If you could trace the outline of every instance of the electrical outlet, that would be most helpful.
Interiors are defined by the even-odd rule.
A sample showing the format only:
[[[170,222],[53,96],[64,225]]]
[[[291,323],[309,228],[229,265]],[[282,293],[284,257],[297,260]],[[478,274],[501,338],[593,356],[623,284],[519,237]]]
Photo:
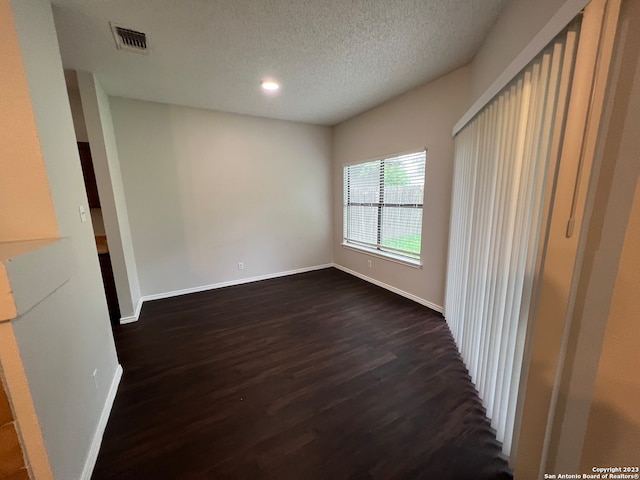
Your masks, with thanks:
[[[368,260],[368,268],[372,268],[372,261],[370,260]]]
[[[94,384],[96,390],[98,389],[97,372],[99,372],[95,368],[92,375]]]
[[[238,265],[238,270],[242,270],[244,269],[244,265],[243,262],[239,262]]]

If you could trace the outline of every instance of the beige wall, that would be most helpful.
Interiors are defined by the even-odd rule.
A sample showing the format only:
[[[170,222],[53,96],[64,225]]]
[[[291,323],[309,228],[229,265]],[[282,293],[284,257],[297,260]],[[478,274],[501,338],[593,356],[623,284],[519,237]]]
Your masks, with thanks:
[[[71,111],[74,124],[74,129],[76,136],[77,142],[88,142],[89,140],[86,126],[84,116],[80,93],[78,87],[76,79],[76,84],[68,87],[68,92]],[[73,71],[65,74],[74,76],[77,74]]]
[[[330,161],[331,129],[324,127],[111,97],[111,108],[142,295],[160,294],[327,264],[331,262],[330,230]],[[238,270],[238,262],[244,262],[244,270]]]
[[[110,256],[122,321],[136,320],[140,301],[140,288],[136,262],[132,243],[128,209],[123,183],[109,100],[107,95],[94,74],[82,71],[77,73],[84,117],[92,154],[92,158],[100,202],[103,222],[107,237]]]
[[[334,260],[337,264],[413,295],[438,308],[443,306],[446,269],[454,146],[452,136],[452,127],[463,113],[466,105],[469,70],[465,67],[409,92],[334,127],[333,168],[333,250]],[[342,247],[343,223],[342,205],[343,201],[343,165],[424,147],[427,149],[427,161],[423,221],[422,268],[417,269]],[[372,260],[372,267],[368,268],[367,260]]]
[[[613,91],[611,123],[606,146],[602,180],[607,199],[594,214],[594,223],[598,226],[602,225],[603,232],[596,244],[599,251],[609,248],[608,236],[619,231],[617,238],[623,238],[619,263],[609,266],[613,287],[610,307],[607,315],[606,330],[597,332],[602,345],[581,459],[582,470],[587,471],[594,465],[638,465],[640,440],[640,411],[638,400],[640,396],[640,356],[638,348],[640,340],[640,140],[638,133],[640,126],[640,3],[635,0],[623,0],[616,63],[619,71]]]
[[[38,134],[22,58],[16,34],[10,3],[3,0],[0,4],[0,79],[0,171],[0,242],[58,237],[58,230],[41,151]]]
[[[640,356],[638,348],[640,339],[640,179],[636,187],[634,203],[627,229],[603,344],[582,456],[582,470],[586,472],[593,466],[621,465],[638,466],[638,449],[640,445]]]
[[[558,396],[550,427],[547,431],[548,445],[548,467],[553,470],[578,472],[582,467],[583,451],[604,339],[612,305],[628,221],[640,171],[638,156],[640,149],[640,138],[637,133],[640,127],[640,2],[623,0],[620,12],[620,23],[613,52],[611,76],[608,81],[602,124],[599,132],[593,178],[591,183],[587,213],[589,219],[588,230],[585,234],[583,254],[576,291],[575,308],[567,335],[562,374],[556,383]],[[593,404],[593,412],[601,412],[596,400]],[[600,452],[606,452],[607,442],[601,442]]]
[[[33,261],[12,262],[11,285],[34,285],[32,280],[49,276],[50,268],[62,266],[67,277],[57,289],[48,293],[36,304],[31,306],[13,322],[17,342],[54,475],[58,479],[77,479],[81,477],[118,364],[98,263],[91,221],[81,222],[78,208],[80,204],[89,212],[50,3],[46,0],[11,0],[40,144],[60,234],[66,247],[47,249],[49,257],[45,259],[38,253]],[[97,389],[91,374],[97,369]]]
[[[562,7],[574,4],[585,4],[588,0],[510,0],[506,5],[486,37],[482,45],[471,63],[470,86],[467,100],[470,107],[491,85],[533,38]]]

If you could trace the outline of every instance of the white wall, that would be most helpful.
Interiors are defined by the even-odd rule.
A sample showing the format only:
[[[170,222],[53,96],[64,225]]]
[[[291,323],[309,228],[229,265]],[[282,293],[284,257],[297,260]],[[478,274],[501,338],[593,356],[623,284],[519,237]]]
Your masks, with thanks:
[[[90,221],[81,224],[77,206],[83,205],[88,212],[87,201],[50,3],[46,0],[12,0],[12,5],[41,146],[60,233],[71,245],[63,259],[55,259],[69,266],[70,279],[15,321],[15,332],[54,474],[57,479],[76,479],[80,477],[118,363],[115,350]],[[37,265],[14,274],[25,277],[41,275],[42,270]],[[92,372],[97,369],[98,389],[94,387]]]
[[[464,67],[425,85],[411,91],[334,127],[333,168],[333,250],[334,260],[337,264],[413,295],[436,307],[443,307],[448,242],[454,145],[451,132],[454,124],[464,112],[468,85],[469,69]],[[343,165],[423,147],[427,147],[427,159],[422,239],[422,268],[418,269],[352,250],[341,246],[343,231]],[[367,267],[367,260],[372,260],[372,268]]]
[[[136,320],[140,301],[140,288],[135,256],[133,248],[126,196],[124,190],[119,158],[108,96],[94,75],[88,72],[77,72],[83,111],[90,144],[103,221],[109,247],[109,253],[115,282],[122,321]]]
[[[331,132],[330,128],[119,98],[110,99],[142,296],[160,294],[331,263],[330,231],[330,162]],[[238,270],[238,262],[244,262],[244,270]]]
[[[80,93],[77,85],[68,87],[68,93],[76,137],[78,142],[88,142],[89,140],[85,122]],[[67,75],[76,75],[75,72],[71,72]]]

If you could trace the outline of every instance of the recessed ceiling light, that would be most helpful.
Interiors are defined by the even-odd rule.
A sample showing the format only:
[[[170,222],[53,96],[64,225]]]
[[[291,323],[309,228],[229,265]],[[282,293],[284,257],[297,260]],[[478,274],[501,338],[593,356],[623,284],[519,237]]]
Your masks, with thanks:
[[[278,90],[279,90],[280,86],[278,83],[272,80],[265,80],[261,82],[261,88],[267,92],[274,92]]]

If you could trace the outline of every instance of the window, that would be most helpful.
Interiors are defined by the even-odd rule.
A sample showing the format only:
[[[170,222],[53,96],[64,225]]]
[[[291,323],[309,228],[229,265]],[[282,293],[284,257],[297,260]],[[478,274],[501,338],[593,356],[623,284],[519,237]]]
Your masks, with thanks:
[[[386,256],[403,259],[412,263],[419,263],[420,258],[426,155],[426,150],[368,162],[344,166],[344,245],[375,251]]]

